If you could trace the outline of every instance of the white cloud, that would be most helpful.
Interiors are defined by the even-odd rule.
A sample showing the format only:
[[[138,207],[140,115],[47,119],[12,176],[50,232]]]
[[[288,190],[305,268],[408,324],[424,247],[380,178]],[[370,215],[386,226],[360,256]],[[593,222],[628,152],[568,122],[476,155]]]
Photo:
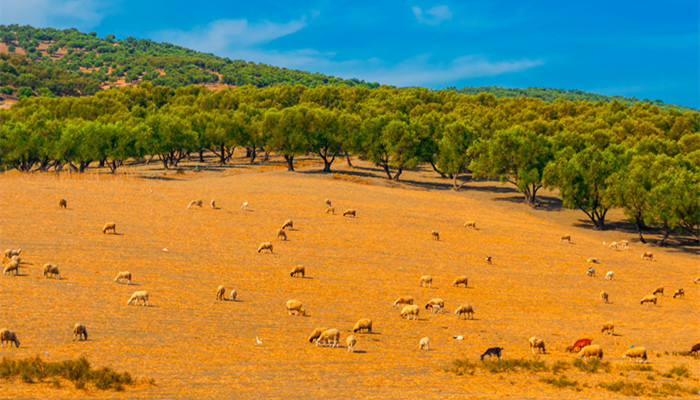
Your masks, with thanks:
[[[431,25],[438,25],[444,21],[453,19],[453,14],[447,5],[439,5],[441,6],[436,6],[429,9],[424,13],[422,9],[416,6],[412,7],[413,13],[419,23]]]
[[[198,27],[188,31],[176,30],[156,32],[153,36],[155,40],[163,41],[200,51],[213,53],[218,55],[230,53],[238,50],[251,48],[256,45],[266,43],[278,38],[292,34],[306,27],[306,17],[280,24],[267,21],[256,23],[249,23],[247,19],[219,20],[212,22],[205,27]]]
[[[8,24],[31,25],[37,27],[69,28],[74,27],[83,31],[97,26],[105,15],[105,11],[110,2],[85,0],[0,0],[0,24]]]

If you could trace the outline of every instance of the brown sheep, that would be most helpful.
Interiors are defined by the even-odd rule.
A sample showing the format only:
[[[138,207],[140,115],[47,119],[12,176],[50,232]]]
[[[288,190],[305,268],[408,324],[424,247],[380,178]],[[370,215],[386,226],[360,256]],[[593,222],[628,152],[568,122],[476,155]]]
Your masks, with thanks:
[[[653,303],[655,306],[657,303],[657,298],[656,296],[652,294],[653,295],[648,295],[643,297],[640,303],[640,304],[649,303]]]
[[[329,207],[326,208],[325,211],[326,214],[330,214],[334,215],[335,214],[335,210],[334,208],[329,206]]]
[[[562,235],[560,238],[560,243],[564,241],[568,241],[566,242],[571,243],[571,236],[569,235]]]
[[[345,211],[344,211],[342,215],[344,217],[356,217],[356,211],[353,209],[349,209]]]
[[[10,342],[9,346],[11,347],[11,344],[14,343],[17,348],[19,347],[20,343],[15,333],[10,331],[7,329],[0,329],[0,345],[1,347],[5,347],[5,342]]]
[[[104,234],[109,230],[110,230],[114,233],[112,234],[116,234],[116,224],[111,222],[110,223],[106,223],[103,227],[103,234]]]
[[[458,276],[453,282],[453,286],[458,286],[459,284],[463,284],[465,288],[468,286],[468,277],[466,276]]]
[[[270,242],[264,242],[259,245],[257,252],[259,253],[264,250],[269,250],[272,255],[273,251],[273,244]]]
[[[60,273],[58,267],[48,263],[45,263],[43,269],[43,275],[45,278],[48,277],[54,277],[58,279],[60,279]]]
[[[536,337],[531,337],[529,340],[529,344],[531,352],[535,355],[535,349],[537,349],[539,354],[540,353],[546,353],[545,344],[543,340]]]
[[[609,303],[609,296],[607,292],[603,291],[601,291],[600,296],[601,300],[605,303]]]
[[[648,251],[646,251],[641,255],[641,259],[644,260],[653,261],[653,253]]]
[[[662,287],[657,287],[653,292],[654,295],[659,294],[664,295],[664,288]]]
[[[684,298],[684,289],[681,288],[681,289],[676,290],[674,293],[673,298],[679,297],[680,298]]]
[[[476,229],[475,221],[473,221],[469,220],[471,221],[466,221],[463,226],[466,228],[470,227],[474,229]]]
[[[287,240],[287,236],[285,230],[283,229],[279,229],[277,233],[277,239],[280,240],[285,241]]]
[[[73,341],[78,340],[82,340],[86,341],[88,339],[88,335],[85,326],[81,324],[77,323],[76,323],[73,330]]]
[[[294,266],[291,272],[290,271],[290,276],[293,277],[299,275],[301,275],[302,278],[305,277],[305,267],[303,266]]]
[[[433,231],[432,229],[431,234],[434,239],[439,241],[440,239],[440,237],[439,232],[438,232],[434,230]]]
[[[59,202],[59,208],[67,209],[67,201],[64,199],[60,199]]]
[[[602,333],[606,333],[606,332],[612,335],[614,335],[614,324],[612,321],[608,321],[602,325],[601,332]]]

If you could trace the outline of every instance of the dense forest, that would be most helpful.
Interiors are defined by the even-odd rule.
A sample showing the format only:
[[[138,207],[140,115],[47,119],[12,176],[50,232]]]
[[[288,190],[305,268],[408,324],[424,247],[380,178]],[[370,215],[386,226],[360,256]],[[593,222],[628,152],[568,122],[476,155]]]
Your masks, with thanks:
[[[452,178],[454,189],[459,190],[467,172],[475,178],[486,177],[511,183],[522,195],[525,203],[536,208],[538,190],[544,187],[557,188],[565,206],[584,212],[596,229],[604,229],[607,210],[619,206],[636,225],[642,242],[644,228],[652,224],[665,231],[664,243],[672,231],[680,229],[700,238],[700,113],[662,109],[644,102],[629,107],[615,100],[611,103],[557,100],[550,102],[528,97],[509,98],[483,93],[474,96],[443,90],[324,86],[282,85],[260,88],[250,85],[211,91],[200,85],[173,88],[145,82],[137,86],[101,91],[90,97],[30,97],[0,112],[0,164],[25,171],[68,168],[80,172],[93,165],[115,171],[128,159],[155,159],[170,169],[190,155],[203,162],[202,153],[211,150],[222,165],[230,162],[235,147],[245,147],[251,163],[272,152],[283,156],[292,172],[296,155],[315,154],[323,160],[325,172],[331,172],[334,161],[350,153],[380,166],[388,179],[399,180],[403,171],[415,168],[419,164],[430,165],[438,175]]]

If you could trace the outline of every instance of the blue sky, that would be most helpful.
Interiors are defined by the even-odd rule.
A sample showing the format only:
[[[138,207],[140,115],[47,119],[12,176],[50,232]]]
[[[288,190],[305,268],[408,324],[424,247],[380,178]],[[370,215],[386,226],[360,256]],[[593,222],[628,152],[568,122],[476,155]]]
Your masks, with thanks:
[[[492,85],[508,87],[546,87],[581,90],[610,95],[634,96],[700,108],[700,6],[697,0],[644,1],[535,1],[513,0],[449,1],[330,1],[236,1],[32,0],[0,0],[0,24],[28,24],[39,27],[77,28],[83,31],[96,31],[100,37],[114,33],[120,40],[130,36],[168,42],[227,57],[400,86],[424,86],[433,88]]]

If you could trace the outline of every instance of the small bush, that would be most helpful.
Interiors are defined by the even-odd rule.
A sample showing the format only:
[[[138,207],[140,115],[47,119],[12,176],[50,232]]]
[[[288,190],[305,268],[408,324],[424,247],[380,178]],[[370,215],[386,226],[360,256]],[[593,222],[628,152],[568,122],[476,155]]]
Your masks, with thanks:
[[[644,395],[645,389],[645,385],[639,382],[617,381],[618,382],[604,383],[600,383],[598,386],[612,392],[618,392],[625,395],[630,396],[640,396]]]
[[[610,372],[610,363],[601,360],[597,358],[592,358],[585,361],[577,358],[573,363],[574,366],[583,372],[593,373],[597,373],[600,368],[606,372]]]
[[[492,373],[498,373],[510,371],[524,370],[532,372],[547,371],[549,370],[544,361],[540,361],[524,359],[498,359],[494,360],[482,360],[482,368]]]
[[[679,377],[689,377],[690,373],[688,369],[685,365],[679,365],[681,366],[676,366],[672,368],[665,374],[663,374],[664,377],[671,378],[675,375]]]
[[[539,381],[552,385],[558,388],[570,388],[575,389],[580,391],[579,384],[576,380],[570,380],[564,375],[562,375],[557,378],[540,378]]]
[[[570,366],[570,364],[564,361],[559,360],[559,361],[554,362],[551,367],[551,369],[554,374],[558,374],[560,372],[564,370],[567,370]]]
[[[598,386],[610,391],[617,392],[627,396],[663,397],[668,396],[679,397],[677,396],[692,395],[698,393],[698,387],[688,387],[673,383],[664,383],[661,385],[645,384],[640,382],[618,381],[617,382],[605,383],[598,384]]]
[[[627,365],[623,367],[625,370],[632,371],[646,371],[646,372],[650,371],[654,371],[653,367],[649,365],[639,364],[635,364],[631,365]]]

